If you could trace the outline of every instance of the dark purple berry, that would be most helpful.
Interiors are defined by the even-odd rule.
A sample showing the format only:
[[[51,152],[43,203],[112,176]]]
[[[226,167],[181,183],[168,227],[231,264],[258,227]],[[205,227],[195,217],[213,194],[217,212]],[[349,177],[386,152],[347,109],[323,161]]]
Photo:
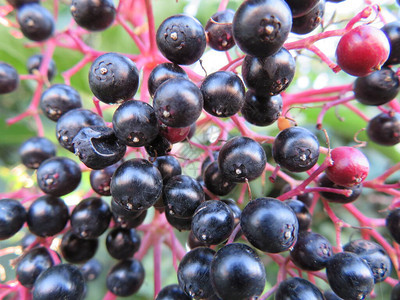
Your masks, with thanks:
[[[299,34],[306,34],[311,32],[321,24],[322,22],[323,17],[325,9],[325,0],[318,0],[318,1],[317,5],[304,15],[302,16],[293,18],[293,22],[291,32]],[[296,2],[301,3],[301,0]]]
[[[70,230],[64,234],[62,238],[60,248],[63,258],[68,262],[77,264],[86,262],[94,256],[97,250],[99,242],[97,238],[89,239],[84,239],[80,236],[71,230]]]
[[[161,135],[158,135],[154,140],[144,147],[149,156],[155,158],[159,156],[164,156],[168,155],[171,151],[172,150],[172,146],[168,139]]]
[[[297,199],[288,199],[290,200],[286,200],[283,202],[290,206],[295,213],[299,224],[299,232],[301,231],[305,231],[309,230],[311,226],[312,218],[311,214],[308,208],[305,203]]]
[[[121,163],[117,163],[115,164],[107,167],[101,170],[92,170],[90,173],[90,184],[93,190],[98,194],[104,196],[110,196],[111,194],[110,188],[111,178],[115,171]]]
[[[11,5],[16,8],[18,8],[25,4],[32,3],[38,3],[41,1],[37,0],[7,0],[7,2]]]
[[[167,183],[169,179],[176,175],[181,175],[182,171],[182,169],[178,160],[173,156],[168,155],[166,156],[158,156],[154,162],[153,163],[154,166],[159,170],[163,180],[163,184],[165,185]]]
[[[22,205],[18,200],[10,199],[0,199],[0,240],[5,240],[11,237],[21,229],[24,224],[26,220],[27,214],[25,209]]]
[[[370,140],[380,145],[387,146],[392,146],[398,144],[400,141],[400,114],[397,113],[389,114],[382,112],[370,120],[367,127],[366,131],[368,136]]]
[[[400,51],[399,53],[400,47],[400,22],[398,21],[394,21],[384,25],[381,29],[386,35],[389,41],[390,47],[390,53],[388,59],[386,60],[385,65],[392,65],[399,64],[400,62]]]
[[[17,89],[19,85],[19,75],[15,68],[12,66],[4,62],[0,62],[0,94],[5,94],[10,93]]]
[[[176,215],[171,214],[171,211],[166,209],[165,211],[165,215],[167,220],[170,225],[179,231],[187,231],[191,230],[192,219],[191,217],[187,218],[181,218],[174,216]]]
[[[35,169],[39,168],[40,164],[47,159],[56,156],[56,148],[54,144],[48,139],[44,137],[32,137],[24,142],[19,149],[19,155],[23,164],[28,168]]]
[[[51,37],[53,33],[55,26],[54,18],[50,12],[44,7],[37,3],[27,3],[19,8],[17,11],[17,21],[24,36],[29,39],[33,41],[44,41]]]
[[[217,12],[210,17],[205,26],[205,31],[208,45],[215,50],[220,51],[226,51],[233,47],[235,44],[232,31],[232,23],[235,12],[230,9],[225,9],[225,10]]]
[[[162,288],[158,294],[155,300],[192,300],[192,297],[190,297],[182,290],[178,284],[172,284]]]
[[[131,228],[125,228],[117,227],[109,232],[106,238],[106,245],[108,253],[114,258],[119,259],[127,259],[132,257],[134,253],[135,253],[139,250],[141,239],[139,235],[135,229]]]
[[[397,209],[392,210],[386,218],[386,226],[394,240],[398,243],[400,244],[400,208],[395,208]]]
[[[331,181],[324,173],[320,178],[318,183],[320,187],[333,188],[335,188],[341,190],[351,190],[352,192],[350,196],[347,196],[343,194],[341,194],[322,191],[318,193],[325,199],[330,202],[346,204],[346,203],[350,203],[354,201],[361,195],[362,189],[362,184],[357,185],[350,187],[346,187],[340,186]]]
[[[326,300],[322,293],[318,288],[318,287],[313,284],[309,281],[305,279],[297,277],[292,277],[281,282],[278,287],[275,294],[275,300],[298,300],[302,299],[313,300]]]
[[[34,74],[34,73],[39,71],[40,70],[43,59],[44,58],[42,54],[36,54],[31,56],[30,56],[27,62],[26,67],[29,73],[30,74]],[[47,77],[48,81],[51,81],[57,73],[57,69],[55,63],[53,59],[50,59],[50,60],[47,67]]]
[[[102,31],[111,26],[115,18],[116,10],[114,6],[113,1],[109,0],[102,0],[98,1],[94,0],[73,0],[70,7],[70,11],[72,16],[77,24],[82,27],[90,31]]]
[[[149,76],[148,82],[148,86],[149,92],[151,97],[153,97],[157,89],[161,84],[170,79],[174,78],[178,78],[189,79],[186,73],[179,65],[171,63],[163,63],[156,66],[151,72]]]
[[[96,279],[100,274],[101,273],[103,268],[102,264],[98,259],[92,258],[81,266],[80,269],[86,281],[92,281]]]
[[[289,6],[292,13],[293,18],[295,18],[306,15],[309,12],[318,4],[319,0],[304,0],[300,1],[296,0],[285,0],[285,1]]]
[[[236,183],[230,181],[225,177],[223,173],[220,172],[217,161],[213,161],[206,169],[203,175],[205,187],[212,193],[215,195],[222,196],[226,195],[232,191],[236,187]]]

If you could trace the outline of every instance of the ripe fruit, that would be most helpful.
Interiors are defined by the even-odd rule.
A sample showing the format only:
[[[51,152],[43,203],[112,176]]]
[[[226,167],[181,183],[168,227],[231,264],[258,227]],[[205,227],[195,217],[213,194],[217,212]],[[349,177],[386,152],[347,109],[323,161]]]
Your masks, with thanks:
[[[34,74],[34,73],[39,71],[40,70],[43,59],[43,55],[41,54],[36,54],[34,55],[33,55],[27,60],[26,67],[29,73],[30,74]],[[50,59],[47,69],[47,81],[51,81],[56,74],[57,73],[57,69],[55,63],[53,59]]]
[[[312,216],[306,204],[303,202],[297,199],[291,199],[283,201],[295,212],[299,225],[299,232],[303,231],[307,231],[310,229],[312,220]]]
[[[33,169],[37,169],[43,161],[56,155],[56,148],[54,144],[48,139],[44,137],[32,137],[27,140],[20,146],[19,151],[19,155],[23,164],[28,168]]]
[[[157,45],[162,54],[169,60],[174,63],[182,65],[190,65],[197,61],[202,55],[206,46],[206,36],[202,25],[198,20],[191,16],[182,14],[174,15],[164,20],[159,27],[156,34],[156,39]]]
[[[163,63],[156,66],[151,72],[148,79],[148,86],[149,92],[151,97],[153,97],[157,89],[161,84],[170,79],[174,78],[178,78],[189,79],[186,73],[179,65],[171,63]]]
[[[352,147],[341,146],[336,148],[331,151],[331,158],[333,161],[333,165],[329,166],[326,170],[326,174],[328,178],[336,184],[341,186],[350,187],[357,185],[363,182],[366,178],[369,172],[369,162],[367,158],[359,149]]]
[[[387,37],[389,41],[390,47],[390,53],[385,65],[392,65],[400,63],[400,56],[399,52],[400,48],[400,22],[398,21],[394,21],[384,25],[381,29],[385,34]]]
[[[110,187],[111,178],[117,168],[120,164],[118,163],[113,165],[112,165],[105,168],[101,170],[92,170],[90,173],[90,184],[92,188],[97,194],[105,196],[111,196]]]
[[[77,264],[86,262],[94,256],[97,250],[99,242],[97,238],[85,239],[75,233],[71,230],[70,230],[64,234],[62,238],[60,248],[63,258],[68,262]]]
[[[232,243],[222,247],[215,255],[211,263],[210,275],[213,287],[216,295],[223,299],[239,300],[246,299],[251,299],[260,296],[264,288],[266,281],[266,275],[264,266],[257,254],[252,248],[244,244],[238,243]]]
[[[319,0],[305,0],[301,1],[291,0],[285,0],[285,1],[289,6],[291,10],[294,19],[305,15],[311,11],[318,4]]]
[[[24,36],[29,39],[33,41],[44,41],[51,37],[53,33],[55,25],[53,17],[49,11],[38,3],[27,3],[19,8],[17,11],[17,20],[21,30]]]
[[[88,30],[93,31],[102,31],[111,26],[115,18],[116,10],[114,6],[113,1],[107,0],[102,0],[98,1],[92,0],[73,0],[70,7],[70,11],[72,16],[77,24],[82,27]]]
[[[385,34],[380,29],[366,25],[361,25],[344,34],[340,40],[336,49],[336,56],[338,64],[344,72],[354,76],[366,76],[377,70],[379,70],[388,58],[390,50],[390,44]]]
[[[226,179],[235,182],[244,182],[247,180],[251,181],[258,177],[263,173],[266,163],[266,156],[265,152],[259,143],[250,138],[240,136],[238,137],[234,137],[224,144],[220,150],[218,157],[218,163],[220,171]]]
[[[398,144],[400,141],[400,114],[396,113],[391,113],[389,114],[382,112],[370,120],[368,124],[366,132],[370,140],[378,144],[386,146],[392,146]]]
[[[319,154],[319,143],[315,135],[307,129],[300,127],[289,127],[289,128],[282,130],[276,137],[274,142],[272,151],[275,162],[284,168],[292,172],[301,172],[309,170],[315,165],[318,160]]]
[[[171,178],[176,175],[181,175],[182,171],[182,169],[178,160],[173,156],[160,156],[156,158],[157,159],[153,162],[153,166],[154,166],[159,170],[162,177],[163,182],[164,186],[169,180]]]
[[[232,23],[235,12],[230,9],[225,9],[225,10],[217,12],[210,17],[205,26],[205,31],[208,45],[213,49],[219,51],[226,51],[233,47],[235,43],[232,32]]]
[[[25,209],[19,201],[12,199],[5,199],[0,199],[0,240],[4,240],[11,237],[21,229],[26,220],[26,216],[27,214]]]
[[[125,56],[120,54],[110,52],[112,53],[107,53],[100,56],[92,63],[89,73],[89,86],[94,95],[101,101],[105,103],[112,104],[119,103],[129,99],[133,98],[138,88],[139,82],[139,73],[135,63],[132,60]]]
[[[183,291],[178,284],[172,284],[162,288],[155,299],[156,300],[192,300],[192,297],[190,297],[184,292]]]
[[[220,172],[217,161],[214,161],[206,168],[203,175],[204,181],[204,185],[209,191],[215,195],[223,196],[228,194],[230,192],[235,188],[236,184],[230,181],[225,177],[223,173]]]
[[[256,248],[269,253],[279,253],[290,249],[296,243],[299,227],[296,215],[292,209],[286,204],[274,198],[267,197],[263,197],[250,201],[243,210],[240,219],[241,228],[248,241]]]
[[[299,34],[306,34],[311,32],[321,24],[323,17],[325,9],[325,0],[319,0],[317,4],[308,12],[304,15],[299,17],[294,17],[291,32]],[[301,3],[303,2],[299,2],[297,3]]]
[[[386,218],[386,226],[388,229],[391,235],[397,243],[400,243],[400,208],[397,208],[390,212],[388,216]]]
[[[275,300],[294,300],[298,299],[317,300],[325,300],[325,298],[319,289],[313,284],[309,281],[302,278],[295,277],[284,280],[280,283],[277,289],[275,295]]]
[[[14,67],[4,62],[0,62],[0,94],[4,94],[14,92],[12,91],[16,90],[19,85],[19,75]]]
[[[355,185],[350,187],[346,187],[338,185],[333,182],[332,182],[325,174],[320,177],[318,184],[320,187],[333,188],[341,190],[351,190],[352,192],[350,196],[347,196],[343,194],[322,191],[318,193],[325,199],[330,202],[346,204],[354,201],[361,195],[362,189],[362,184]]]
[[[108,253],[114,258],[119,259],[127,259],[131,257],[139,250],[141,239],[138,233],[135,229],[131,228],[126,228],[116,227],[107,234],[106,241],[106,245]]]
[[[264,57],[269,56],[275,53],[280,49],[287,38],[292,26],[292,14],[290,8],[284,0],[250,0],[242,3],[236,11],[233,21],[233,36],[238,47],[247,54],[258,57]]]

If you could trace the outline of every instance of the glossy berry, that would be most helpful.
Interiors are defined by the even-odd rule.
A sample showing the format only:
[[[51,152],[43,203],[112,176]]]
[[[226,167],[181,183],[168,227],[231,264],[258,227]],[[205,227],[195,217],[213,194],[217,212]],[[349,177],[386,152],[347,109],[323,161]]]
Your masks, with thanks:
[[[144,221],[147,215],[147,210],[137,211],[131,211],[127,212],[124,208],[121,209],[126,212],[121,214],[121,210],[118,212],[113,211],[113,219],[116,225],[123,228],[135,228],[142,224]],[[112,204],[116,202],[112,200]]]
[[[17,21],[24,36],[29,39],[33,41],[44,41],[51,37],[53,33],[55,26],[54,18],[50,12],[44,7],[37,3],[29,3],[20,7],[17,11]]]
[[[174,78],[178,78],[189,79],[186,73],[179,65],[172,63],[163,63],[156,66],[151,72],[148,79],[148,86],[149,92],[151,97],[153,97],[157,89],[161,84],[170,79]]]
[[[141,262],[133,258],[129,259],[120,261],[112,267],[107,275],[106,282],[107,289],[115,295],[123,297],[129,296],[137,292],[140,288],[143,283],[145,275],[145,271],[143,267]]]
[[[133,98],[138,88],[139,82],[139,73],[135,63],[132,60],[125,56],[120,54],[110,52],[112,53],[107,53],[100,56],[92,63],[89,73],[89,86],[94,95],[101,101],[105,103],[112,104],[118,103]]]
[[[218,163],[221,173],[229,180],[233,182],[244,182],[248,179],[250,181],[257,178],[263,173],[266,163],[266,155],[264,149],[257,142],[250,138],[241,136],[239,137],[234,137],[224,144],[220,150],[218,157]]]
[[[305,0],[301,1],[291,0],[285,0],[285,1],[289,6],[292,13],[293,18],[295,18],[303,16],[310,12],[314,7],[318,4],[319,0]]]
[[[344,300],[338,296],[331,290],[327,290],[324,292],[324,296],[326,300]]]
[[[43,55],[41,54],[37,54],[30,56],[28,60],[27,59],[26,67],[29,73],[30,74],[34,74],[34,73],[39,71],[40,70],[43,59]],[[47,66],[47,77],[48,81],[51,81],[57,73],[57,69],[55,63],[53,59],[50,59],[50,60]]]
[[[88,167],[92,169],[102,169],[118,162],[125,155],[126,149],[126,145],[120,142],[115,135],[113,129],[108,127],[96,126],[90,126],[88,127],[82,128],[74,138],[72,143],[75,153],[75,155],[79,157],[80,161],[84,163]]]
[[[82,128],[90,126],[106,126],[104,119],[97,114],[89,110],[80,108],[78,109],[74,109],[69,111],[60,117],[56,125],[56,135],[59,142],[61,146],[70,151],[74,153],[73,140],[74,138],[79,132]]]
[[[318,160],[319,154],[319,143],[315,135],[308,130],[302,127],[289,127],[278,134],[274,140],[272,152],[275,162],[284,168],[292,172],[301,172],[309,170],[315,165]]]
[[[117,163],[100,170],[92,170],[90,173],[90,184],[93,190],[98,194],[104,196],[110,196],[111,194],[110,188],[111,178],[115,171],[121,163]]]
[[[84,239],[77,234],[70,230],[64,234],[62,238],[60,248],[63,258],[68,262],[77,264],[86,262],[94,256],[97,250],[99,242],[97,238],[89,239]]]
[[[165,215],[167,220],[170,225],[179,231],[187,231],[191,230],[192,219],[191,217],[187,218],[180,218],[175,216],[170,210],[166,209],[165,211]]]
[[[210,297],[215,293],[212,286],[210,278],[210,274],[211,262],[215,254],[215,251],[209,248],[203,247],[199,247],[188,252],[182,259],[179,265],[177,273],[179,286],[185,293],[195,299],[202,299]]]
[[[19,154],[21,161],[27,168],[32,169],[37,169],[43,161],[56,155],[56,148],[54,144],[48,139],[44,137],[33,137],[23,142],[19,149]]]
[[[191,177],[187,175],[177,175],[169,179],[163,190],[163,198],[164,204],[169,211],[172,216],[179,218],[188,218],[192,217],[197,207],[205,200],[204,192],[201,185],[198,181]]]
[[[53,260],[49,252],[49,250],[44,247],[38,247],[31,249],[22,256],[18,261],[16,265],[16,278],[20,284],[27,288],[32,288],[38,276],[43,272],[54,265]]]
[[[399,52],[400,48],[400,22],[398,21],[395,21],[387,23],[381,29],[385,34],[387,37],[389,41],[390,47],[390,53],[385,65],[394,65],[400,63],[400,56]]]
[[[345,204],[353,202],[361,195],[362,189],[362,184],[355,185],[350,187],[345,187],[338,185],[333,182],[324,174],[319,180],[318,185],[321,187],[329,188],[333,188],[341,190],[351,190],[351,195],[347,196],[343,194],[341,194],[330,192],[323,191],[319,192],[321,196],[325,199],[330,202]]]
[[[380,29],[366,25],[362,25],[354,28],[342,36],[336,48],[336,53],[337,63],[344,72],[354,76],[366,76],[379,69],[385,62],[389,56],[390,48],[389,42],[385,34]]]
[[[12,66],[4,62],[0,62],[0,94],[5,94],[10,93],[17,89],[19,85],[19,75],[15,68]]]
[[[156,300],[190,300],[193,298],[189,296],[180,288],[181,287],[177,284],[172,284],[166,286],[162,288],[155,299]]]
[[[211,114],[218,117],[229,117],[237,113],[241,108],[244,102],[245,88],[243,82],[237,75],[232,72],[224,71],[218,71],[207,76],[202,83],[200,89],[203,95],[204,103],[204,109]]]
[[[195,63],[202,55],[206,46],[206,39],[205,32],[201,23],[196,19],[188,15],[178,14],[179,15],[174,15],[164,20],[159,27],[156,34],[156,40],[158,48],[165,57],[172,62],[181,65],[189,65]]]
[[[62,231],[65,227],[67,223],[69,218],[69,214],[68,207],[62,199],[49,195],[45,195],[40,197],[33,202],[29,208],[27,214],[27,222],[29,230],[34,234],[41,237],[47,237],[52,236]]]
[[[115,171],[111,181],[111,193],[115,201],[127,210],[144,210],[150,208],[157,201],[161,194],[162,190],[162,177],[158,169],[147,160],[136,158],[137,159],[132,159],[125,162]]]
[[[213,161],[217,161],[218,160],[218,156],[219,152],[218,151],[214,151],[216,152],[213,152],[207,156],[206,157],[202,162],[201,165],[201,175],[204,175],[204,173],[207,168]]]
[[[317,233],[306,231],[304,231],[299,233],[297,241],[293,249],[290,253],[290,256],[293,262],[299,267],[304,270],[312,271],[316,271],[325,268],[327,262],[333,254],[332,247],[328,239],[321,235]]]
[[[100,274],[102,271],[103,267],[101,262],[97,259],[96,258],[92,258],[82,265],[80,266],[80,270],[82,273],[86,281],[92,281],[96,279]]]
[[[397,113],[389,114],[382,112],[370,120],[368,124],[366,132],[370,140],[380,145],[387,146],[392,146],[398,144],[400,141],[400,114]]]
[[[40,106],[45,115],[52,121],[56,121],[64,114],[70,110],[77,108],[82,108],[82,103],[81,98],[77,90],[70,86],[63,84],[55,84],[42,93],[40,100]]]
[[[26,216],[27,214],[25,209],[22,205],[18,200],[10,199],[0,199],[0,240],[5,240],[11,237],[21,229],[24,224],[26,220]]]
[[[296,215],[292,209],[286,204],[274,198],[263,197],[250,201],[243,210],[240,219],[241,228],[248,241],[256,248],[269,253],[278,253],[288,250],[293,247],[297,239],[299,226]]]
[[[191,230],[196,238],[207,245],[214,245],[219,244],[228,239],[234,228],[234,217],[232,211],[227,204],[219,200],[210,200],[204,202],[198,206],[193,216]]]
[[[357,239],[359,240],[354,240],[343,246],[344,251],[352,252],[356,254],[360,257],[367,262],[373,273],[374,277],[374,282],[377,283],[384,281],[390,274],[392,269],[391,265],[391,261],[389,257],[386,252],[381,245],[371,241],[362,239]]]
[[[217,12],[210,17],[205,26],[205,31],[208,45],[213,49],[219,51],[226,51],[232,48],[235,44],[232,31],[232,23],[234,15],[234,11],[230,9],[225,9]]]
[[[30,245],[35,246],[33,245],[37,240],[37,236],[31,233],[26,233],[22,238],[20,242],[20,244],[23,250],[26,250]]]
[[[360,102],[366,105],[370,105],[377,106],[385,104],[395,98],[400,90],[400,86],[399,79],[395,72],[391,68],[385,67],[381,69],[374,72],[367,76],[363,77],[359,77],[355,80],[353,88],[355,98]]]
[[[278,287],[275,294],[275,300],[295,300],[299,299],[316,300],[326,300],[322,293],[318,288],[318,287],[313,284],[309,281],[305,279],[297,277],[292,277],[281,282]]]
[[[238,243],[231,243],[221,248],[215,255],[211,263],[211,279],[215,293],[221,298],[234,300],[251,299],[260,296],[264,288],[266,281],[266,274],[264,266],[257,254],[252,248],[244,244]]]
[[[78,186],[81,180],[82,174],[79,165],[74,161],[66,157],[54,157],[46,160],[42,162],[37,170],[37,182],[41,190],[47,194],[54,196],[62,196],[67,194],[75,190]]]
[[[109,206],[105,201],[100,198],[94,197],[83,199],[77,206],[76,205],[72,212],[71,211],[70,222],[73,232],[77,234],[81,237],[85,239],[92,239],[98,237],[105,232],[109,225],[112,215]]]
[[[225,177],[223,173],[220,172],[217,161],[214,161],[207,167],[203,175],[205,187],[212,193],[215,195],[224,196],[231,192],[235,187],[236,183],[230,181]]]
[[[266,57],[260,58],[248,55],[245,58],[242,64],[242,76],[247,88],[254,90],[257,95],[277,95],[286,89],[292,81],[295,73],[296,64],[292,56],[289,51],[282,47],[278,52]]]
[[[7,2],[11,5],[16,8],[18,8],[25,4],[32,3],[38,3],[41,1],[37,0],[7,0]]]
[[[127,259],[131,257],[139,250],[141,239],[138,233],[134,228],[130,229],[126,228],[116,227],[107,234],[106,241],[106,245],[108,253],[114,258],[119,259]]]
[[[114,6],[113,1],[109,0],[102,0],[98,1],[92,0],[73,0],[70,7],[70,11],[72,16],[77,24],[82,27],[90,31],[102,31],[111,26],[115,18],[116,10]]]
[[[281,116],[282,112],[282,97],[279,95],[272,96],[266,95],[258,95],[252,90],[248,90],[245,95],[245,100],[241,110],[242,115],[246,121],[254,125],[259,126],[267,126],[273,124]]]
[[[187,139],[191,129],[191,126],[185,127],[171,127],[166,125],[161,122],[159,122],[160,128],[159,134],[165,138],[172,144],[173,144],[184,141]]]
[[[329,284],[334,292],[340,297],[347,299],[364,299],[372,290],[374,286],[374,277],[370,268],[366,262],[356,254],[349,252],[339,252],[331,257],[326,266],[326,272]]]
[[[386,226],[394,240],[398,243],[400,244],[400,208],[399,208],[392,210],[386,218]]]
[[[53,266],[42,273],[37,279],[33,288],[33,300],[51,300],[55,299],[76,300],[80,300],[84,298],[85,282],[82,274],[78,267],[70,264],[60,264]]]
[[[278,51],[286,40],[291,29],[292,23],[292,14],[289,7],[284,0],[250,0],[242,3],[236,11],[233,21],[233,33],[236,44],[246,54],[258,57],[264,57],[272,55]]]
[[[172,156],[166,155],[168,156],[158,156],[154,162],[153,163],[154,166],[159,170],[162,177],[163,182],[164,186],[167,183],[169,179],[176,175],[181,175],[182,171],[182,169],[178,160],[173,156]]]
[[[291,32],[299,34],[306,34],[311,32],[321,24],[323,17],[325,9],[325,0],[319,0],[317,4],[308,12],[304,15],[299,17],[293,18],[293,22]],[[297,1],[297,3],[303,3],[298,1]]]
[[[283,201],[295,212],[299,225],[299,232],[309,230],[311,226],[312,218],[311,214],[306,204],[303,202],[297,199],[290,199]]]
[[[149,156],[155,158],[159,156],[163,156],[168,155],[171,151],[172,150],[172,146],[168,139],[161,135],[158,135],[154,140],[144,147]]]
[[[185,127],[189,126],[197,120],[202,112],[203,104],[203,97],[199,88],[191,81],[181,78],[173,78],[163,83],[156,91],[154,96],[153,105],[154,109],[159,120],[166,125],[172,127]]]
[[[333,165],[329,166],[325,171],[328,178],[336,184],[342,186],[350,187],[353,186],[358,185],[364,181],[368,175],[369,171],[369,162],[367,158],[358,148],[343,146],[335,148],[331,152],[331,158],[333,161]]]

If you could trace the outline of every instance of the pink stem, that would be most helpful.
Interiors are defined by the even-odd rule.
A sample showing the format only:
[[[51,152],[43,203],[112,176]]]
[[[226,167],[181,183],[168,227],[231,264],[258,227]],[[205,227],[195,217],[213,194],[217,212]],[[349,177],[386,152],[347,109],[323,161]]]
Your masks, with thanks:
[[[138,48],[140,52],[140,53],[144,53],[147,51],[145,46],[141,40],[140,39],[129,26],[121,14],[117,14],[117,20],[118,22],[124,29],[132,39]]]
[[[114,300],[118,297],[111,292],[112,291],[106,291],[108,292],[104,295],[103,300]]]
[[[229,0],[221,0],[218,8],[218,11],[222,11],[226,9],[229,2]]]
[[[153,244],[153,248],[154,268],[154,298],[156,297],[161,289],[161,240],[159,237]]]
[[[236,226],[229,237],[229,238],[226,244],[229,244],[233,242],[236,236],[241,229],[240,223],[236,225]]]
[[[143,0],[145,1],[147,20],[148,20],[149,34],[150,47],[149,52],[151,53],[155,53],[158,51],[156,43],[155,23],[154,18],[152,4],[151,0]]]

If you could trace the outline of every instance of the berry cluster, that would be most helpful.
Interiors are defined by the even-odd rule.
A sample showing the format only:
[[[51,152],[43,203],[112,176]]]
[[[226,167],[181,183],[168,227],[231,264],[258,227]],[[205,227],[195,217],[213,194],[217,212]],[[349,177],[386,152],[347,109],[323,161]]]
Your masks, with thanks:
[[[399,180],[400,106],[396,98],[400,88],[398,64],[400,60],[400,21],[387,21],[398,8],[395,4],[382,6],[365,1],[357,13],[339,22],[328,11],[337,10],[351,0],[249,0],[238,3],[223,0],[204,22],[187,13],[170,13],[156,25],[157,2],[149,0],[120,0],[117,6],[110,0],[72,0],[67,14],[61,8],[67,4],[57,0],[50,7],[35,0],[9,0],[0,8],[0,21],[24,43],[40,52],[28,57],[25,76],[5,60],[0,62],[0,94],[18,95],[20,86],[30,81],[36,83],[30,105],[24,113],[6,120],[11,126],[30,116],[35,120],[37,135],[23,141],[18,152],[23,171],[35,183],[2,192],[0,196],[0,240],[5,241],[0,252],[0,258],[17,254],[10,262],[13,272],[0,265],[0,299],[75,299],[93,298],[91,281],[104,274],[105,300],[134,295],[160,300],[177,299],[335,299],[358,300],[376,296],[400,300],[399,266],[400,252],[400,187]],[[306,50],[318,59],[318,66],[328,67],[334,78],[340,70],[349,83],[299,91],[294,91],[303,71]],[[361,118],[364,125],[349,129],[351,139],[342,141],[324,118],[330,108],[348,107],[352,118]],[[90,38],[100,36],[110,30],[121,30],[130,37],[138,51],[97,51]],[[81,60],[58,75],[56,53],[58,49],[68,49],[81,54]],[[209,55],[222,54],[226,62],[209,72],[205,64]],[[319,45],[335,37],[335,52],[333,59]],[[379,163],[373,160],[386,152],[389,167],[381,172],[375,169]],[[84,71],[87,81],[82,91],[73,82],[75,76]],[[161,277],[165,267],[177,273],[167,281]],[[70,25],[62,29],[60,16],[70,18]],[[323,104],[317,116],[308,113],[316,109],[315,102]],[[152,296],[142,289],[152,281]],[[364,130],[368,143],[358,140]],[[315,130],[308,126],[307,119],[317,124]],[[154,263],[144,262],[152,252]]]

